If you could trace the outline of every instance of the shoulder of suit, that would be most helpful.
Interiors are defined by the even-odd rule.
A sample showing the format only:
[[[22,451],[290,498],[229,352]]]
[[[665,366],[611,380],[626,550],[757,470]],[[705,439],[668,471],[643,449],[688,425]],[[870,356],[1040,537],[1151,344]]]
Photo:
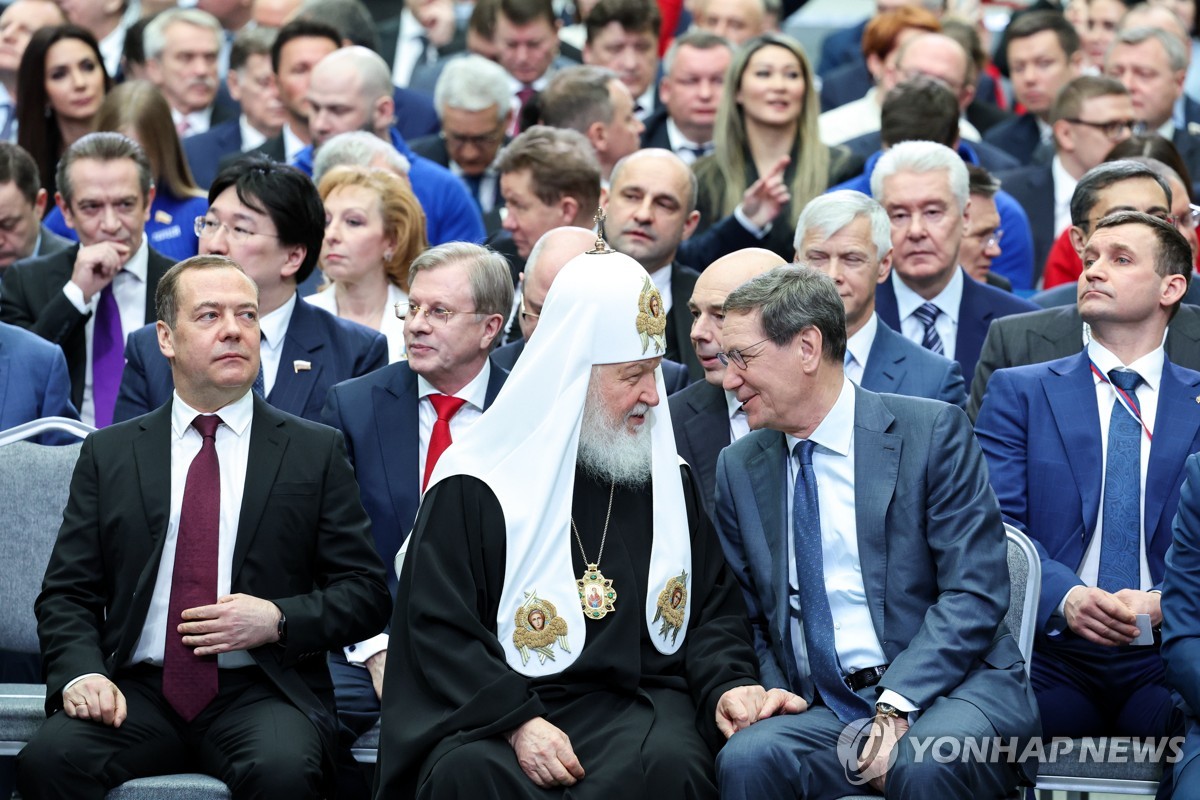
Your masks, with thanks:
[[[376,387],[389,387],[396,381],[404,381],[415,375],[406,361],[402,360],[384,366],[367,374],[345,380],[333,386],[330,390],[338,395],[340,404],[360,402],[366,402]]]
[[[305,310],[300,313],[310,313],[317,324],[324,324],[329,332],[341,338],[347,342],[357,341],[362,347],[369,347],[378,338],[382,336],[380,332],[359,323],[339,317],[327,310],[309,302],[299,297],[296,308],[301,308],[301,302]]]

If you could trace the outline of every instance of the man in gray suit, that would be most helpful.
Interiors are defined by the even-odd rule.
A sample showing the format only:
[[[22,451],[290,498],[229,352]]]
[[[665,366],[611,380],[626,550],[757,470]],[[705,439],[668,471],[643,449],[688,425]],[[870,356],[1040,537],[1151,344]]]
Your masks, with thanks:
[[[845,374],[853,382],[871,391],[937,399],[963,407],[966,401],[966,388],[959,364],[912,342],[882,323],[875,312],[876,286],[889,278],[892,262],[891,226],[886,212],[875,200],[857,191],[841,190],[818,197],[809,203],[798,219],[794,241],[796,261],[830,275],[845,306],[847,334]]]
[[[722,798],[838,798],[866,782],[891,798],[965,797],[1009,797],[1020,778],[1031,785],[1036,765],[1011,758],[932,759],[927,753],[931,735],[986,746],[998,736],[1021,751],[1040,723],[1017,643],[1002,623],[1009,601],[1005,543],[999,508],[989,488],[986,468],[964,412],[945,403],[865,391],[844,378],[845,316],[835,282],[812,269],[784,267],[759,276],[732,292],[724,304],[725,388],[736,391],[754,431],[723,452],[718,463],[716,525],[727,558],[747,601],[764,686],[788,688],[808,701],[803,713],[762,720],[732,735],[717,758]]]

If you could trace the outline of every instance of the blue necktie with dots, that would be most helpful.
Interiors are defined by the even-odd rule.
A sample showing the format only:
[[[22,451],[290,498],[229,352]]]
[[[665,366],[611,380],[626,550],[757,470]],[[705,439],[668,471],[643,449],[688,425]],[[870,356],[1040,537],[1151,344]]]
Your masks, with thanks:
[[[1113,404],[1109,426],[1103,498],[1103,523],[1097,587],[1113,593],[1124,589],[1140,589],[1140,518],[1141,514],[1140,485],[1142,423],[1117,400]],[[1134,371],[1113,370],[1108,373],[1111,383],[1123,390],[1140,413],[1135,391],[1142,378]]]

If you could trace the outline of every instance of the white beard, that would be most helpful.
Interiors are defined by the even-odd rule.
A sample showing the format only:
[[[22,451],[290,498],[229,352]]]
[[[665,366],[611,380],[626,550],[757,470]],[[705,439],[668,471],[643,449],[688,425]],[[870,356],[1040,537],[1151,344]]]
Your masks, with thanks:
[[[602,483],[612,482],[636,488],[648,484],[652,474],[652,450],[649,421],[643,423],[634,434],[626,428],[626,417],[614,419],[605,411],[594,381],[588,391],[581,428],[577,456],[578,462],[590,476]],[[640,402],[626,416],[647,415],[651,407]]]

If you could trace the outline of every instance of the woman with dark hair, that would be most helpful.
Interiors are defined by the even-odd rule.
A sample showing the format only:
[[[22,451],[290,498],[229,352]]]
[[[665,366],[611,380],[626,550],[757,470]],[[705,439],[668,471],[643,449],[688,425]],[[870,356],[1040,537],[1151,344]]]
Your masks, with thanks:
[[[692,165],[699,184],[700,228],[733,213],[748,187],[786,162],[782,179],[791,195],[762,244],[790,262],[794,253],[793,240],[795,218],[806,203],[834,184],[847,180],[862,170],[862,161],[843,146],[826,147],[818,135],[819,98],[816,93],[812,68],[800,44],[787,36],[769,34],[750,40],[736,54],[727,74],[714,128],[715,151]]]
[[[111,85],[97,42],[91,33],[75,25],[66,24],[38,30],[32,37],[23,55],[18,71],[16,107],[18,111],[18,144],[32,155],[38,166],[42,186],[52,198],[56,190],[56,165],[63,151],[81,137],[95,130],[95,118]]]
[[[169,105],[158,89],[146,81],[130,81],[113,88],[102,104],[95,120],[96,130],[122,133],[142,146],[153,169],[155,193],[145,231],[149,245],[164,255],[179,260],[198,254],[199,241],[194,229],[194,220],[207,212],[207,197],[195,184],[171,116]],[[51,230],[74,239],[74,232],[66,227],[60,212],[56,209],[47,217],[46,224]]]

